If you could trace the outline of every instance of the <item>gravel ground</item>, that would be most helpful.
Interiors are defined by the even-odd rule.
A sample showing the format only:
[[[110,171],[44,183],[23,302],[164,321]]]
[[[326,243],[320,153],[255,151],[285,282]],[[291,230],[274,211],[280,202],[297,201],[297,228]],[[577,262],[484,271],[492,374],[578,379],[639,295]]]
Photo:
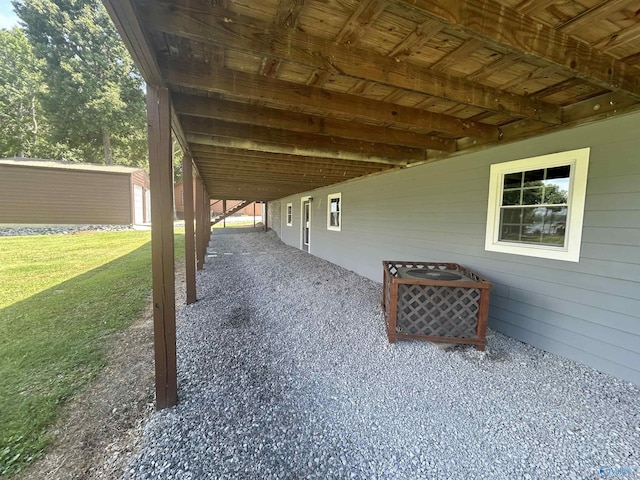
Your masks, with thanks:
[[[154,414],[146,427],[143,450],[123,476],[127,479],[408,479],[640,478],[640,388],[491,331],[486,353],[467,347],[444,351],[424,342],[387,343],[380,307],[380,285],[334,265],[281,244],[273,235],[251,233],[213,237],[212,256],[198,279],[199,301],[178,313],[179,406]]]

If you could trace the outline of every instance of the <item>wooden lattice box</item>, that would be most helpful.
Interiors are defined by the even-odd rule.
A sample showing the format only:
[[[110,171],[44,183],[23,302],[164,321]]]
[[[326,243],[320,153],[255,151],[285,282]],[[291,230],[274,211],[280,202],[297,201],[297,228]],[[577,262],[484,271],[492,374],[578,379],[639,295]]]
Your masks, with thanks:
[[[483,350],[486,345],[486,331],[491,283],[466,268],[454,263],[396,261],[383,261],[384,272],[382,306],[385,318],[389,342],[394,344],[397,339],[417,339],[438,342],[472,344],[479,350]]]

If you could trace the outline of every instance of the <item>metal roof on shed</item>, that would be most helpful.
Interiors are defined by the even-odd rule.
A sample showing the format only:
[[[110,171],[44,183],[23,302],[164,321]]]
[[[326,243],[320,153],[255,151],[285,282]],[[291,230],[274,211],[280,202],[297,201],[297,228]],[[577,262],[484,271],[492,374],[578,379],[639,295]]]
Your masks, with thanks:
[[[0,158],[0,165],[6,165],[45,168],[67,170],[75,170],[96,172],[119,173],[124,173],[129,174],[145,169],[134,167],[129,167],[117,165],[106,165],[66,162],[42,159],[22,158]]]

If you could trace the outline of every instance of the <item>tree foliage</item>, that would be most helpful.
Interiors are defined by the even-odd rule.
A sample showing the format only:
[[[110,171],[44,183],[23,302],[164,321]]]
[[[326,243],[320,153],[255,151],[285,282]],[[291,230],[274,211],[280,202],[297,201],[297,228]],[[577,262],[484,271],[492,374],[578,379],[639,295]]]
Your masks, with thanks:
[[[67,160],[141,165],[146,164],[146,133],[145,104],[142,79],[120,39],[102,3],[98,0],[15,0],[13,5],[24,26],[24,32],[40,62],[36,70],[42,71],[40,89],[36,94],[49,126],[46,148],[40,149],[53,157]]]
[[[31,45],[21,29],[14,28],[10,30],[0,30],[0,156],[24,155],[29,156],[36,155],[44,144],[45,124],[40,98],[46,91],[41,72],[42,62],[35,56]]]

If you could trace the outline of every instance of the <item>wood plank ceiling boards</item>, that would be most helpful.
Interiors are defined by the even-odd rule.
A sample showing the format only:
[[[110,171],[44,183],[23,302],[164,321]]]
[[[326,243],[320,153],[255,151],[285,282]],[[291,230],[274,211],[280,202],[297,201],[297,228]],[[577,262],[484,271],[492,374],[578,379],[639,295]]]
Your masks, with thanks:
[[[183,148],[190,154],[211,198],[265,201],[354,178],[436,160],[465,151],[517,140],[640,108],[640,3],[636,0],[361,0],[263,0],[254,3],[237,0],[103,0],[148,84],[168,87],[173,107],[172,126]]]

